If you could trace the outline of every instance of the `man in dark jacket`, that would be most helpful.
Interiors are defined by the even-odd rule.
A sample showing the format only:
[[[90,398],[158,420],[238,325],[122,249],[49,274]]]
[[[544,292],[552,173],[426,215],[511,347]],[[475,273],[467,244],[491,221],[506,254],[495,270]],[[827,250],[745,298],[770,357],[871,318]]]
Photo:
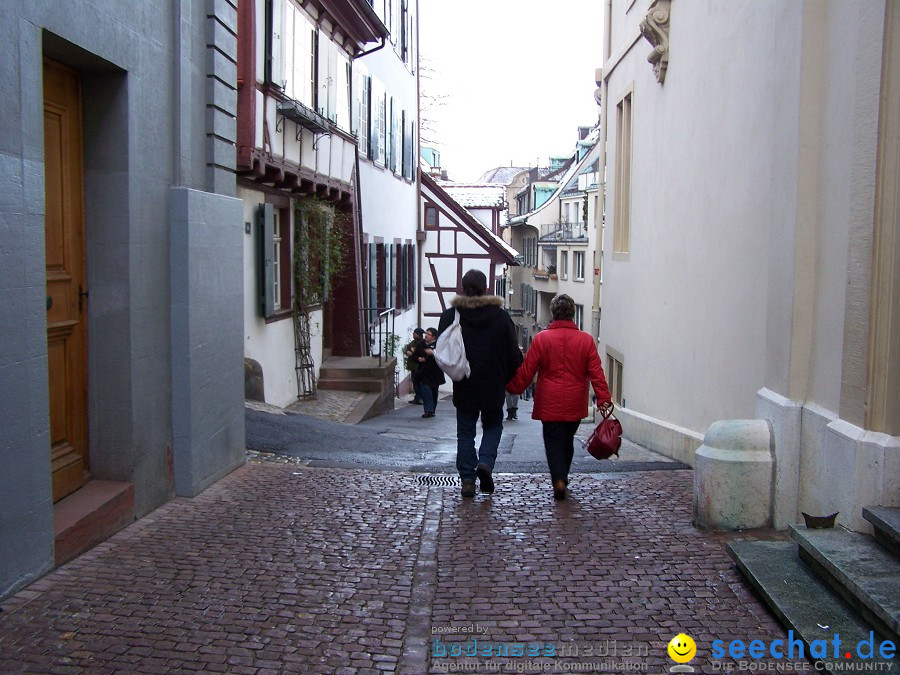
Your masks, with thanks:
[[[463,295],[454,297],[449,308],[440,317],[439,333],[443,332],[453,321],[458,310],[460,317],[461,331],[472,375],[453,384],[453,403],[457,410],[457,457],[456,464],[462,483],[462,497],[474,497],[476,475],[479,479],[481,491],[488,494],[494,491],[492,476],[501,436],[506,383],[515,373],[523,358],[516,341],[516,330],[510,316],[502,307],[502,298],[486,294],[487,280],[483,273],[474,269],[468,271],[462,278]],[[482,441],[477,453],[475,447],[476,427],[480,415],[482,424]]]

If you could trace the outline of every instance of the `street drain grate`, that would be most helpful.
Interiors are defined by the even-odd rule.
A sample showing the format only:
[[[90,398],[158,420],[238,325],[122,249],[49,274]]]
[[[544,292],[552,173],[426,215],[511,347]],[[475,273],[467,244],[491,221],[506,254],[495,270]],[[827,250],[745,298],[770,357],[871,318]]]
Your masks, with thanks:
[[[457,476],[445,474],[425,474],[425,475],[416,475],[416,484],[421,485],[443,487],[456,487],[460,485],[459,479]]]

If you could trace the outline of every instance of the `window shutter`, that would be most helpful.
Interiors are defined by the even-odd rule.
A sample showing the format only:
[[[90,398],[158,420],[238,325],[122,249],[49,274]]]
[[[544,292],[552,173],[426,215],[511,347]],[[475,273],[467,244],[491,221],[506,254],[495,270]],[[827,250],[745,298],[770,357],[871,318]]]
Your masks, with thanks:
[[[412,139],[412,120],[406,117],[406,113],[404,110],[403,114],[404,118],[403,123],[403,176],[410,180],[413,176],[413,162]]]
[[[270,316],[274,311],[274,264],[273,251],[274,239],[273,235],[274,221],[274,207],[270,204],[260,204],[257,211],[258,257],[259,309],[263,317]]]
[[[350,81],[350,132],[360,137],[360,98],[362,94],[362,75],[352,60],[349,65],[351,74]]]
[[[269,51],[267,55],[268,65],[267,80],[281,88],[284,82],[284,30],[285,0],[272,0],[268,8],[269,28],[268,32],[269,38]]]
[[[369,285],[368,302],[370,309],[369,323],[374,323],[378,313],[376,308],[379,306],[378,287],[378,268],[379,268],[377,244],[373,243],[369,245]]]
[[[392,113],[391,117],[392,135],[392,154],[391,169],[396,173],[400,173],[402,166],[401,153],[402,141],[400,121],[400,111],[397,99],[392,98]]]
[[[388,257],[387,264],[388,265],[387,272],[387,294],[385,307],[397,307],[396,261],[396,245],[392,244],[387,246],[387,253]]]
[[[369,81],[369,99],[370,105],[369,109],[370,125],[369,157],[373,160],[379,159],[379,130],[381,122],[381,109],[378,83],[376,78],[370,76]]]
[[[409,249],[409,244],[401,244],[400,247],[401,254],[398,263],[398,272],[401,278],[400,298],[401,298],[400,306],[404,309],[410,306],[409,297],[408,261]]]
[[[402,0],[401,11],[401,24],[400,28],[401,32],[401,58],[404,63],[408,62],[409,55],[408,52],[409,30],[408,7],[408,0]]]
[[[417,299],[416,267],[416,244],[410,244],[408,264],[409,268],[410,305],[416,304]]]
[[[317,112],[322,115],[330,119],[328,77],[329,79],[329,49],[330,41],[323,38],[322,34],[317,29],[316,33],[317,49],[317,83],[318,87],[317,96]]]

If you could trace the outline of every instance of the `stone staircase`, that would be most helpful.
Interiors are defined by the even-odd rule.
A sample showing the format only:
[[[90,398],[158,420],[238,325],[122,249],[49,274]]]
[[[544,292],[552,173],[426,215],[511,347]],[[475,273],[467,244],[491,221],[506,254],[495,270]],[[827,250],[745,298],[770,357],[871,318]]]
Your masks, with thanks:
[[[318,389],[351,392],[361,392],[363,395],[345,421],[349,423],[357,423],[364,420],[393,410],[395,394],[394,376],[397,362],[396,358],[382,359],[380,364],[378,357],[332,357],[325,360],[321,366],[318,381]]]
[[[900,508],[869,507],[863,509],[863,517],[874,526],[874,537],[839,528],[813,529],[802,526],[790,526],[791,541],[767,541],[733,540],[726,548],[742,573],[785,627],[804,643],[806,657],[822,672],[866,671],[900,673],[900,657],[886,652],[883,657],[879,648],[886,639],[900,648]],[[827,657],[817,659],[812,648],[814,641],[826,641]],[[866,645],[857,653],[857,644],[873,643],[873,657],[868,658]],[[840,638],[839,657],[834,657],[834,635]]]

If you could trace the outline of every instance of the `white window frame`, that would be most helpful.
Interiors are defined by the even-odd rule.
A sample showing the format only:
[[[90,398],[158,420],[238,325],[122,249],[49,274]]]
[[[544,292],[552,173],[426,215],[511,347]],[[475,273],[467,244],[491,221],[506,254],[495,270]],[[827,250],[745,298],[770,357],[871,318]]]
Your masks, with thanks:
[[[276,312],[282,308],[281,295],[281,251],[282,239],[281,214],[280,209],[276,208],[273,211],[272,227],[273,231],[272,243],[273,261],[273,308]]]
[[[573,254],[573,277],[575,281],[585,281],[585,253],[582,251],[575,251]]]
[[[360,157],[368,158],[369,154],[371,127],[371,80],[364,66],[354,63],[354,69],[359,68],[356,72],[355,80],[358,99],[358,120],[357,133]]]
[[[559,274],[559,279],[564,280],[568,279],[568,251],[560,251]]]
[[[276,0],[273,4],[272,49],[272,69],[270,75],[273,83],[282,89],[287,97],[298,102],[311,109],[315,109],[315,84],[317,79],[315,69],[315,49],[317,29],[315,25],[301,9],[291,0]]]

